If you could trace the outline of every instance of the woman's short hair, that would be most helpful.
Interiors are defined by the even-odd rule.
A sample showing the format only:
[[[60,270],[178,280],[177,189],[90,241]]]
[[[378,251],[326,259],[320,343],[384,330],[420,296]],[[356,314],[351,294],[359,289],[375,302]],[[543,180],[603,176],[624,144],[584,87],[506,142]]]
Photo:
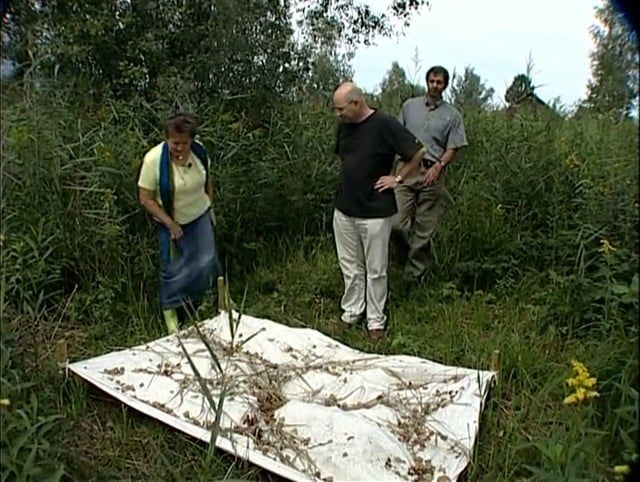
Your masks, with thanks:
[[[177,133],[182,134],[187,133],[192,139],[196,136],[197,128],[196,120],[192,114],[184,112],[179,112],[170,116],[165,123],[165,135],[167,138],[170,134]]]

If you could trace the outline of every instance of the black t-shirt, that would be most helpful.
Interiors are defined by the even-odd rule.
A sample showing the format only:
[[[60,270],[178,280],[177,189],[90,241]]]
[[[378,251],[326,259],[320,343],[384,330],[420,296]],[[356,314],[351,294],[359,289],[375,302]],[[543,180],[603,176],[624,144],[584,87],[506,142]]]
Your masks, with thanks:
[[[373,187],[381,176],[390,175],[396,154],[400,155],[403,161],[409,161],[422,146],[419,140],[393,117],[377,110],[360,123],[340,123],[338,127],[335,152],[342,159],[342,172],[336,200],[336,208],[347,216],[361,218],[381,218],[391,216],[397,212],[397,208],[393,188],[379,192]]]

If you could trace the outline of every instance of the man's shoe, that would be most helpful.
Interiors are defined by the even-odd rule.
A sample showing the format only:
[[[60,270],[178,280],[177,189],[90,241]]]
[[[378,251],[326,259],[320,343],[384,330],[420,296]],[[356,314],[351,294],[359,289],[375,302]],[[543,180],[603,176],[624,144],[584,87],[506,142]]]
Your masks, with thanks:
[[[379,341],[383,340],[386,336],[386,333],[384,329],[372,329],[374,330],[369,330],[369,336],[372,341]]]
[[[350,323],[346,322],[340,318],[331,320],[331,325],[333,326],[333,330],[332,330],[335,335],[343,335],[349,332],[356,327],[356,323]]]

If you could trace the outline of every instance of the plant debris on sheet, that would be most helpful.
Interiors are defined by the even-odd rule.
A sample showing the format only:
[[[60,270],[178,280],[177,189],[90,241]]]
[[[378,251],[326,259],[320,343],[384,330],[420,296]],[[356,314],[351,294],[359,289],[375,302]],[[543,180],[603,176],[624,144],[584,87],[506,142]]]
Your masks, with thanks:
[[[493,372],[446,366],[415,357],[375,355],[354,350],[315,330],[289,327],[269,320],[243,315],[237,324],[238,315],[224,313],[198,324],[200,333],[194,327],[144,345],[70,364],[71,371],[128,405],[177,429],[208,442],[213,428],[218,427],[216,446],[293,481],[455,481],[470,461],[483,404],[494,376]],[[224,392],[221,415],[216,424],[216,414],[204,394],[202,383],[206,384],[216,406]],[[182,348],[190,355],[197,376]],[[202,341],[201,336],[208,340],[208,348]]]

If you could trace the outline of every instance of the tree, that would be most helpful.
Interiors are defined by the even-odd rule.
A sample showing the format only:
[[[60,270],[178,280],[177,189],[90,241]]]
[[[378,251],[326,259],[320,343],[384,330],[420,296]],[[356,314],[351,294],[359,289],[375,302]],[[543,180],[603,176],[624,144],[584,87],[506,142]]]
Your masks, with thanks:
[[[298,80],[298,91],[301,96],[308,99],[312,98],[324,104],[329,99],[333,90],[340,82],[354,77],[350,63],[354,53],[349,49],[342,48],[338,32],[339,26],[334,19],[326,18],[315,23],[312,31],[307,28],[303,29],[303,34],[299,44],[301,58],[305,65],[301,70],[302,74]]]
[[[59,76],[85,87],[98,98],[106,97],[118,99],[142,98],[147,100],[185,98],[196,104],[211,96],[224,97],[242,96],[245,106],[261,105],[287,93],[290,83],[296,78],[298,66],[288,11],[282,2],[275,0],[221,0],[214,3],[173,0],[119,0],[86,0],[46,2],[35,0],[22,0],[14,3],[8,32],[13,41],[13,58],[45,78]]]
[[[535,87],[529,74],[519,74],[513,77],[512,82],[505,92],[505,100],[509,106],[513,107],[522,103],[528,100],[541,103],[545,103],[535,94]]]
[[[47,2],[36,0],[15,0],[7,29],[12,50],[9,56],[30,71],[48,79],[56,75],[83,85],[99,98],[143,98],[149,101],[179,96],[197,103],[208,97],[234,98],[241,107],[255,109],[291,95],[292,88],[310,67],[317,56],[310,56],[295,38],[291,20],[297,12],[306,42],[320,45],[327,37],[326,26],[330,24],[336,44],[343,42],[368,42],[377,34],[390,35],[394,21],[408,22],[411,13],[426,4],[425,0],[393,0],[390,13],[376,13],[363,3],[353,0],[219,0],[215,2],[186,2],[182,0],[62,0]],[[322,54],[331,58],[333,53],[330,49]]]
[[[515,76],[511,84],[506,91],[504,100],[508,103],[507,112],[510,117],[517,112],[526,112],[546,116],[555,117],[561,114],[550,106],[535,93],[535,87],[531,78],[531,70],[528,66],[526,74],[519,74]]]
[[[486,109],[489,107],[495,92],[493,88],[487,88],[471,66],[466,66],[462,76],[453,75],[453,81],[450,90],[450,98],[452,103],[461,110],[469,111]]]
[[[300,19],[299,26],[307,29],[308,33],[312,33],[319,29],[323,31],[328,22],[335,27],[336,36],[348,44],[361,44],[370,45],[375,35],[390,36],[394,34],[398,22],[403,26],[408,26],[412,14],[430,3],[426,0],[392,0],[387,12],[375,12],[366,1],[350,0],[293,0],[294,8]],[[323,39],[322,34],[319,39]]]
[[[425,94],[425,88],[419,85],[414,84],[408,79],[405,71],[398,63],[394,61],[391,67],[387,72],[380,85],[380,94],[378,95],[377,102],[382,110],[395,115],[399,112],[404,102],[409,98]]]
[[[596,17],[600,25],[594,25],[591,29],[591,35],[595,44],[595,49],[591,54],[591,63],[592,77],[587,86],[587,96],[582,107],[587,110],[601,114],[606,114],[618,119],[626,117],[638,106],[638,87],[640,66],[637,35],[626,22],[624,16],[616,10],[611,1],[607,0],[604,4],[596,9]]]

